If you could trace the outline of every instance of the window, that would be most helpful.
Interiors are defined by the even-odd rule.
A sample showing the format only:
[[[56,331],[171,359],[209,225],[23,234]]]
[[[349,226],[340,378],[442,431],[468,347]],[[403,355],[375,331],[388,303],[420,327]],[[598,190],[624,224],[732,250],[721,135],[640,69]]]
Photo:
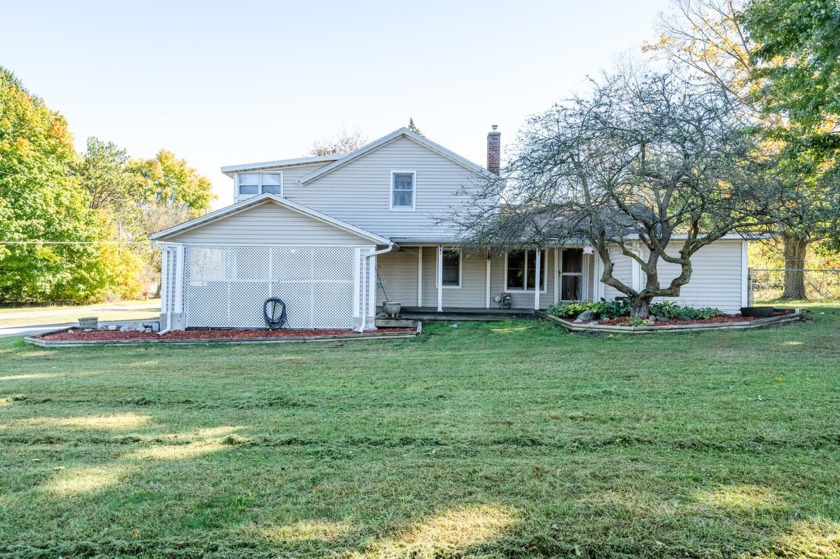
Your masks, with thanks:
[[[391,176],[391,210],[413,210],[415,201],[415,171],[392,171]]]
[[[518,250],[516,251],[510,251],[507,255],[507,267],[506,288],[510,291],[523,291],[534,290],[536,282],[536,250]],[[540,284],[540,291],[545,293],[547,281],[547,266],[546,250],[540,250],[541,275]]]
[[[461,252],[457,250],[442,250],[442,287],[461,287]]]
[[[238,175],[238,195],[255,195],[263,193],[270,193],[278,195],[282,195],[282,173],[247,173]]]
[[[577,248],[567,248],[562,250],[561,263],[561,284],[560,299],[566,301],[578,301],[583,299],[583,249]]]

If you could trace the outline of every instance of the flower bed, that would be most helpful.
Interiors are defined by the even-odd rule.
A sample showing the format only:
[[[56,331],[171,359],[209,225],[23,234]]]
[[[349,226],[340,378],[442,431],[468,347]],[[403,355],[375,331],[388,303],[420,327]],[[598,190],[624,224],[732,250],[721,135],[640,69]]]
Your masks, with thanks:
[[[162,334],[151,332],[108,330],[92,330],[86,331],[79,328],[72,328],[25,339],[28,343],[45,346],[62,346],[95,344],[165,343],[186,343],[241,342],[324,341],[338,339],[366,339],[415,336],[419,331],[415,328],[381,328],[360,333],[353,330],[343,329],[280,329],[276,330],[258,329],[213,329],[173,331]]]
[[[645,324],[645,326],[661,327],[664,326],[689,325],[714,324],[737,323],[748,322],[763,318],[752,316],[746,317],[739,314],[733,315],[724,315],[698,319],[658,319],[650,323]],[[586,322],[581,324],[593,324],[615,326],[632,326],[626,316],[621,318],[597,320]],[[794,310],[775,310],[773,316],[778,317],[793,314]]]

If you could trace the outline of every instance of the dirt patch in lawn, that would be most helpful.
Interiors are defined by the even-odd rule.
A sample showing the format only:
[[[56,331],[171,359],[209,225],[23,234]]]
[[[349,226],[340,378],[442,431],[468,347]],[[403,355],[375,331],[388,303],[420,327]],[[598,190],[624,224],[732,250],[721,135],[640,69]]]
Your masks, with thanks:
[[[37,337],[46,341],[111,341],[134,340],[222,340],[280,338],[298,338],[302,339],[313,338],[351,336],[355,337],[364,336],[380,336],[384,334],[412,334],[417,331],[413,328],[382,328],[362,333],[345,329],[281,329],[277,330],[257,329],[250,330],[230,329],[172,331],[161,335],[153,332],[95,330],[91,331],[85,331],[78,328],[73,328],[65,331],[47,334]]]

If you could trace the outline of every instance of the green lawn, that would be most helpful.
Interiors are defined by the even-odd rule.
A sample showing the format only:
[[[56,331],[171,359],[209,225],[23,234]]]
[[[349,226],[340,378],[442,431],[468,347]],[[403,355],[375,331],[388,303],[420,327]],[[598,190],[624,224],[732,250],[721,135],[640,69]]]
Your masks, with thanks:
[[[567,334],[549,324],[528,322],[429,327],[421,340],[292,345],[95,348],[52,350],[29,347],[19,339],[0,339],[0,556],[295,557],[840,557],[840,306],[811,309],[812,321],[759,331],[602,337]]]

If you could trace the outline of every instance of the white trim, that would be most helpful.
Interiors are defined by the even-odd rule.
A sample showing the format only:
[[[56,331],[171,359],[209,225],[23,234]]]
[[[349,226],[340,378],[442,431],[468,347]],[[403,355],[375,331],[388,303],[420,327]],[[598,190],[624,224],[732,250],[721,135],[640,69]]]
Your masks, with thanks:
[[[553,303],[555,304],[559,303],[559,286],[561,282],[560,253],[560,248],[555,246],[554,253],[554,273],[553,296]]]
[[[150,236],[150,240],[158,240],[173,236],[243,211],[264,203],[271,202],[322,222],[336,227],[379,244],[392,244],[390,239],[375,234],[302,205],[272,194],[261,194],[197,218],[156,233]]]
[[[748,251],[748,244],[746,240],[742,241],[741,260],[741,287],[742,293],[741,300],[743,308],[751,306],[750,300],[749,283]]]
[[[314,171],[298,180],[299,185],[303,186],[346,165],[351,162],[402,137],[409,139],[471,171],[489,179],[498,179],[498,177],[485,169],[416,133],[412,132],[406,128],[401,128],[337,160],[332,163]]]
[[[356,318],[360,316],[361,302],[360,300],[361,296],[361,248],[356,248],[354,251],[354,263],[353,286],[353,317]]]
[[[458,252],[459,262],[458,266],[459,268],[458,281],[458,285],[444,285],[442,281],[442,273],[443,267],[441,262],[441,285],[443,289],[461,289],[463,285],[463,253],[460,249],[454,248],[444,248],[441,254],[448,252]]]
[[[373,317],[376,313],[376,293],[378,282],[376,267],[377,258],[375,254],[376,250],[372,250],[370,255],[368,255],[369,275],[370,280],[368,284],[369,293],[368,296],[368,316]]]
[[[541,278],[543,270],[541,266],[542,255],[543,249],[537,248],[535,251],[535,278],[534,301],[534,309],[539,311],[540,305],[540,296]],[[527,277],[527,253],[526,255],[526,279]],[[546,258],[549,252],[546,249]]]
[[[183,245],[177,245],[175,253],[175,260],[174,264],[175,270],[175,281],[173,293],[174,302],[173,307],[173,313],[183,313],[183,293],[185,258],[185,251]],[[181,322],[182,330],[185,325],[182,316]]]
[[[423,246],[418,247],[418,258],[417,281],[417,306],[422,308],[422,299],[423,291],[422,287],[423,279]]]
[[[276,171],[272,172],[246,172],[236,173],[234,181],[235,186],[234,193],[236,201],[238,201],[244,197],[248,197],[248,198],[262,194],[264,194],[263,189],[263,176],[268,175],[279,175],[280,179],[280,193],[274,195],[282,197],[284,196],[284,176],[283,171]],[[257,193],[253,194],[240,192],[241,185],[240,178],[243,174],[258,175]]]
[[[511,289],[508,285],[508,256],[510,251],[505,252],[505,261],[503,291],[510,293],[532,293],[534,289]],[[542,286],[541,293],[547,293],[547,280],[544,276],[543,282],[538,282]],[[525,262],[525,274],[524,276],[527,284],[527,251],[532,251],[535,249],[520,249],[526,251]],[[543,276],[547,275],[547,269],[542,269]],[[547,252],[548,249],[544,248],[542,250]],[[548,258],[547,253],[545,258]]]
[[[487,309],[491,308],[491,280],[492,264],[492,260],[489,255],[486,257],[485,276],[485,293],[486,297],[485,306]]]
[[[638,261],[630,256],[631,264],[631,283],[633,290],[637,291],[637,292],[641,290],[641,267]],[[638,256],[641,256],[641,252],[638,248],[630,249],[630,251],[634,253]]]
[[[390,184],[389,193],[390,197],[389,204],[389,209],[392,211],[415,211],[416,201],[417,181],[416,170],[390,170]],[[404,206],[394,206],[394,178],[396,174],[408,174],[412,175],[412,198],[410,207]]]
[[[437,311],[442,313],[443,307],[443,300],[442,277],[442,253],[443,249],[442,245],[438,245],[437,250],[437,272],[436,276],[437,294]]]
[[[221,166],[221,172],[229,176],[238,172],[268,170],[281,167],[302,166],[314,165],[320,163],[327,163],[335,161],[344,156],[337,155],[330,155],[328,156],[316,156],[273,161],[225,166]]]
[[[168,278],[169,258],[169,248],[162,248],[161,275],[160,289],[161,295],[161,313],[165,314],[169,314],[168,310],[169,302],[168,292],[170,279]]]
[[[590,274],[591,260],[593,255],[583,253],[582,256],[583,283],[581,291],[582,299],[583,301],[590,300],[589,286],[591,281]]]
[[[596,253],[593,255],[594,261],[594,274],[593,287],[594,291],[592,299],[594,301],[599,301],[603,296],[604,285],[601,281],[601,277],[603,272],[603,263],[600,254]]]

